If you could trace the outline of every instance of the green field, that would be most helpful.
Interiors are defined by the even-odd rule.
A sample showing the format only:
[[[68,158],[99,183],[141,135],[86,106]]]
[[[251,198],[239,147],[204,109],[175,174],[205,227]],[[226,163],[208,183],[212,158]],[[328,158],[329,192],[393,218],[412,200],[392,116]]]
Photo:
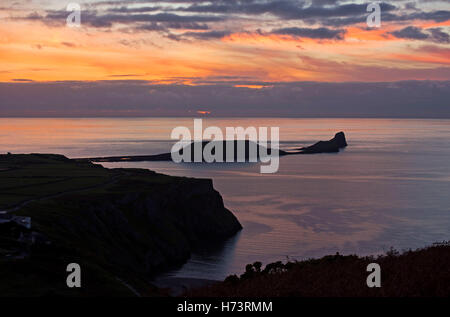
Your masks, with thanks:
[[[92,164],[71,161],[62,156],[52,155],[37,154],[33,155],[0,155],[0,210],[5,209],[9,209],[28,201],[73,191],[90,189],[99,186],[103,186],[114,180],[121,173],[101,168],[92,168]]]

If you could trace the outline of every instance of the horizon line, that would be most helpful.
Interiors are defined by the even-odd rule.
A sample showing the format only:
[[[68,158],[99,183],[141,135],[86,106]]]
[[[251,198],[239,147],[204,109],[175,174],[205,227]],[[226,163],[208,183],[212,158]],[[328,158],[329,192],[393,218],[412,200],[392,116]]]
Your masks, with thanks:
[[[448,120],[450,117],[434,116],[359,116],[361,115],[353,116],[334,116],[330,115],[322,116],[318,115],[292,116],[271,116],[259,115],[223,116],[219,115],[215,116],[207,116],[201,115],[197,116],[175,115],[158,115],[154,116],[148,115],[135,115],[131,116],[121,115],[114,116],[100,115],[93,115],[85,116],[81,115],[67,116],[62,116],[58,115],[52,116],[42,116],[38,115],[34,116],[16,115],[7,116],[0,116],[0,119],[9,119],[13,118],[22,119],[94,119],[98,118],[111,119],[143,119],[156,118],[160,119],[169,118],[179,118],[202,119],[225,119],[229,118],[232,119],[241,118],[245,119],[258,118],[268,119],[266,118],[281,119],[418,119],[441,120]]]

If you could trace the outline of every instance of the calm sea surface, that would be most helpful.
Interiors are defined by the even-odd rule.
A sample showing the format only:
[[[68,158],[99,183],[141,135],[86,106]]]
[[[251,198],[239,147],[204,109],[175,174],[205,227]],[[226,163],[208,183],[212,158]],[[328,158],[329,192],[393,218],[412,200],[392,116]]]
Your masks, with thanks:
[[[222,194],[226,207],[232,210],[244,227],[242,232],[216,249],[199,251],[182,267],[166,274],[170,276],[220,279],[232,273],[241,273],[247,263],[258,261],[265,263],[280,260],[316,257],[337,252],[343,253],[374,254],[388,250],[391,246],[400,250],[425,246],[437,241],[450,240],[450,120],[362,119],[286,119],[235,119],[204,119],[204,126],[218,126],[222,128],[229,126],[279,126],[281,136],[280,148],[287,149],[311,144],[317,141],[330,139],[337,131],[345,131],[349,146],[338,154],[323,154],[281,157],[279,173],[260,175],[258,164],[178,164],[167,162],[107,163],[106,167],[141,167],[172,175],[213,178],[216,189]],[[193,127],[193,120],[186,118],[91,119],[5,119],[0,119],[0,151],[18,153],[42,152],[63,154],[69,157],[152,154],[169,151],[171,147],[170,132],[176,126]]]

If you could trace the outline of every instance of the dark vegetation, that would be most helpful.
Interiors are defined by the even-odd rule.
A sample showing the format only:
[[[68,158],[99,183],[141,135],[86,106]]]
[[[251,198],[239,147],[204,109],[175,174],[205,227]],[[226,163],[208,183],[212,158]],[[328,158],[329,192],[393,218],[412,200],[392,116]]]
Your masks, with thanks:
[[[389,251],[386,255],[377,257],[359,257],[355,255],[344,256],[337,254],[309,260],[284,263],[279,262],[268,264],[263,270],[261,262],[247,265],[245,273],[239,277],[235,275],[227,277],[225,281],[203,288],[189,291],[185,296],[192,297],[337,297],[435,297],[450,297],[450,243],[446,242],[434,245],[430,247],[413,251],[408,251],[401,254],[394,250]],[[381,288],[369,288],[365,282],[370,272],[366,272],[367,265],[374,262],[381,266]]]

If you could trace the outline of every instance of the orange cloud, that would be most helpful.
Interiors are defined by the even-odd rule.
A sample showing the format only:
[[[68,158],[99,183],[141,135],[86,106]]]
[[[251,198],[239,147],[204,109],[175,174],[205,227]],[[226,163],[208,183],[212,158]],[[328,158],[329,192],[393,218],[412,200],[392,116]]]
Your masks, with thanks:
[[[0,26],[0,81],[12,81],[17,78],[37,81],[138,79],[169,83],[196,84],[192,78],[223,77],[245,77],[253,81],[338,81],[351,79],[350,68],[363,67],[391,68],[398,66],[421,69],[426,63],[434,67],[438,64],[449,65],[448,57],[429,51],[410,51],[418,46],[413,42],[385,35],[396,28],[394,24],[387,24],[380,29],[367,30],[359,27],[348,27],[345,39],[340,41],[303,38],[255,32],[242,32],[234,33],[217,41],[171,41],[158,32],[146,33],[128,33],[117,31],[105,32],[97,30],[75,29],[64,27],[48,27],[39,23],[11,21],[5,21]],[[330,64],[349,65],[340,68],[341,74],[336,74]],[[235,86],[256,89],[260,89],[266,86],[245,84]],[[313,63],[308,65],[307,57],[331,63]],[[427,24],[428,27],[448,25],[449,21],[442,23]],[[379,79],[383,80],[384,76],[380,75]]]

